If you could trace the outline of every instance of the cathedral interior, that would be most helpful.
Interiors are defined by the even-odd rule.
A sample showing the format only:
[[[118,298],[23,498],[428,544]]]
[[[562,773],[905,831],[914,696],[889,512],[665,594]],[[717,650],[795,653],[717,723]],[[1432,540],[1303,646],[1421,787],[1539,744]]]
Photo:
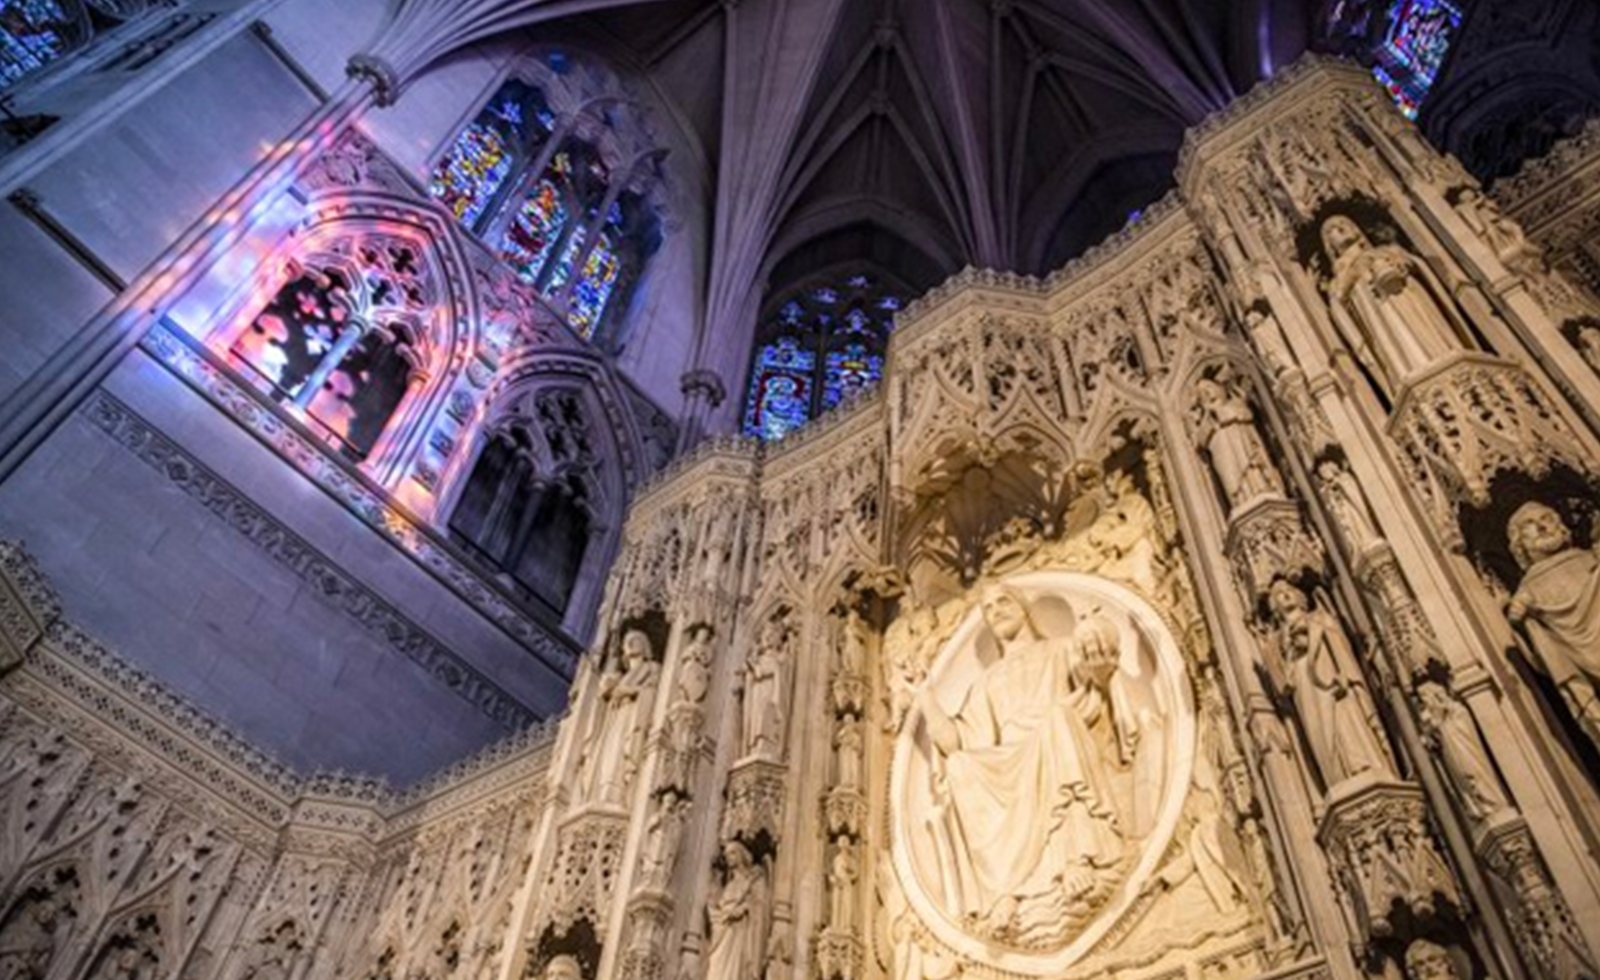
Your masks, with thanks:
[[[1600,980],[1600,5],[1593,0],[0,0],[0,810],[0,980]]]

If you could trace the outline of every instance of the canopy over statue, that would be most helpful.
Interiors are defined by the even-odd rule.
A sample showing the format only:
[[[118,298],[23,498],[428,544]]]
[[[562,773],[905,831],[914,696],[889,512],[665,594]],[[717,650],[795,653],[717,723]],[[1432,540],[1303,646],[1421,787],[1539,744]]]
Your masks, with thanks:
[[[1006,950],[1007,967],[1027,972],[1059,969],[1081,956],[1126,910],[1171,840],[1190,778],[1195,724],[1177,646],[1160,617],[1132,592],[1097,577],[1065,572],[1034,572],[979,589],[965,618],[930,670],[897,743],[893,789],[895,865],[913,907],[938,937],[956,950],[992,960],[996,947]]]

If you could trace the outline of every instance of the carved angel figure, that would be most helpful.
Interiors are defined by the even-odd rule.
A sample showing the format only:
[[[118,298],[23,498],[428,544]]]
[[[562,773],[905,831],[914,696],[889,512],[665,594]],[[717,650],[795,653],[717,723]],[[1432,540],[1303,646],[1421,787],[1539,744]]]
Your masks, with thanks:
[[[841,931],[847,931],[853,928],[856,920],[856,884],[860,875],[859,860],[851,843],[844,838],[835,848],[828,876],[830,899],[830,928]]]
[[[612,803],[622,802],[630,776],[636,767],[641,725],[647,716],[645,708],[659,678],[659,666],[651,656],[651,642],[642,630],[631,630],[623,637],[621,664],[613,663],[600,677],[594,734],[588,741],[586,796],[590,800]]]
[[[1596,700],[1595,686],[1600,683],[1600,556],[1575,546],[1570,532],[1559,513],[1542,503],[1530,502],[1521,506],[1508,522],[1508,538],[1513,556],[1524,570],[1524,576],[1508,607],[1508,617],[1527,631],[1539,666],[1561,690],[1567,705],[1593,738],[1600,742],[1600,704]]]
[[[1463,341],[1446,311],[1450,293],[1420,258],[1398,245],[1375,245],[1351,217],[1336,215],[1327,219],[1322,228],[1322,240],[1333,269],[1326,287],[1335,321],[1354,354],[1378,377],[1392,399],[1406,382],[1448,355],[1463,349]]]
[[[1329,792],[1345,781],[1366,773],[1393,779],[1392,765],[1380,739],[1375,710],[1354,653],[1340,623],[1319,604],[1314,606],[1302,589],[1280,578],[1272,586],[1268,597],[1279,622],[1284,655],[1288,665],[1288,686],[1309,746]]]
[[[756,864],[748,849],[735,839],[723,844],[723,855],[727,868],[725,881],[715,900],[709,904],[707,911],[711,929],[710,946],[707,963],[707,980],[753,980],[762,974],[766,950],[765,938],[769,885],[766,867]]]
[[[1365,494],[1346,465],[1333,459],[1324,459],[1318,465],[1316,471],[1317,484],[1329,509],[1353,552],[1358,554],[1381,539],[1368,506]]]
[[[686,799],[675,794],[667,794],[659,799],[648,821],[641,863],[641,883],[650,888],[665,888],[672,875],[690,802]]]

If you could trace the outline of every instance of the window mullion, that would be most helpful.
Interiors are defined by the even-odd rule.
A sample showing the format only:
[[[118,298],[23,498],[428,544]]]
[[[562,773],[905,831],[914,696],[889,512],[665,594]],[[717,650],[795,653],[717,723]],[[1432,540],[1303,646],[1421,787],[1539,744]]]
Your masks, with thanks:
[[[361,318],[353,318],[341,333],[330,351],[319,363],[307,378],[294,398],[294,405],[302,410],[307,410],[318,392],[368,331]]]

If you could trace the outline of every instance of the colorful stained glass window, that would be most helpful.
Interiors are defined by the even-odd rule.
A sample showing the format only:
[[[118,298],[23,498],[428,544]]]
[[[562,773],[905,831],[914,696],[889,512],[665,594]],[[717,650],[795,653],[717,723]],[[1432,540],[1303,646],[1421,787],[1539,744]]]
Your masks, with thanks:
[[[1460,10],[1448,0],[1392,0],[1389,11],[1389,25],[1384,42],[1377,52],[1374,73],[1406,116],[1415,118],[1430,88],[1436,80],[1462,18]]]
[[[894,314],[901,308],[900,294],[870,276],[859,273],[793,289],[781,294],[768,316],[764,334],[775,338],[759,348],[752,371],[744,422],[745,433],[764,439],[775,439],[874,387],[882,378],[886,345]]]
[[[753,372],[744,428],[747,432],[766,440],[776,440],[807,423],[812,417],[812,391],[816,362],[815,353],[803,347],[796,337],[781,337],[760,349]]]
[[[615,244],[609,232],[603,232],[586,260],[583,273],[574,288],[568,314],[569,322],[578,333],[586,338],[591,337],[604,312],[617,283],[621,267]]]
[[[500,246],[501,255],[514,267],[520,278],[531,284],[535,283],[559,240],[568,220],[568,210],[556,185],[544,178],[535,187],[533,192],[526,198],[508,226]]]
[[[450,150],[434,169],[428,188],[431,195],[441,202],[465,225],[474,228],[519,163],[549,135],[554,120],[539,91],[515,79],[503,86],[480,114],[458,136]]]
[[[83,32],[81,18],[71,6],[49,0],[3,0],[0,4],[0,91],[50,64],[73,48]]]

